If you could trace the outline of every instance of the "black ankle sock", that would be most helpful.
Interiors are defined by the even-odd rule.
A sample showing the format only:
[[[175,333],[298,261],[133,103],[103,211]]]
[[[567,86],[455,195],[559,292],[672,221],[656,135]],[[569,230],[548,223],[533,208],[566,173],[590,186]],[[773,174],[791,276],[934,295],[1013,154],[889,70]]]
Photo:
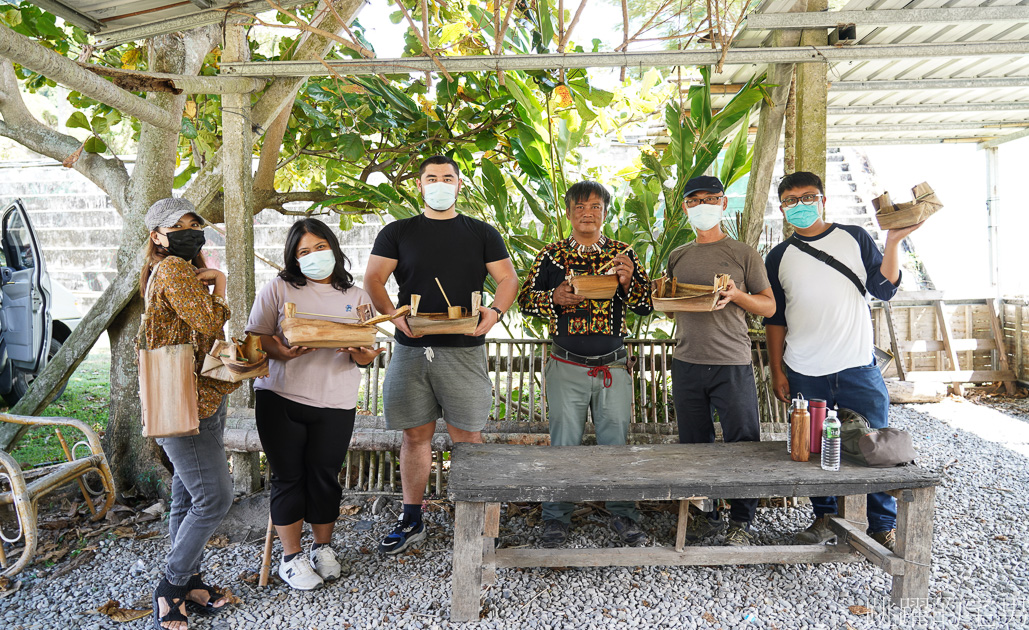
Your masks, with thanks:
[[[312,546],[312,551],[314,551],[320,548],[326,546],[328,546],[332,543],[319,543],[315,542]]]
[[[420,503],[418,504],[403,504],[403,519],[408,522],[413,523],[419,523],[422,519],[422,507]]]
[[[295,553],[286,555],[283,556],[283,561],[287,563],[291,561],[297,556],[299,555],[299,552]]]

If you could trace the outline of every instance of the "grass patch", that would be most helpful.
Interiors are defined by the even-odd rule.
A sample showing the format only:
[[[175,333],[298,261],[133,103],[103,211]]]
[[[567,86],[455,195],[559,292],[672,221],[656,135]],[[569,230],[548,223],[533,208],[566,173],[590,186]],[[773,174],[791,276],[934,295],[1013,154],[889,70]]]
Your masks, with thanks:
[[[107,427],[110,396],[110,352],[91,352],[71,376],[63,395],[44,410],[42,416],[75,418],[88,424],[101,435]],[[40,427],[32,429],[18,441],[11,454],[24,469],[46,464],[67,461],[53,427]],[[71,428],[62,428],[61,432],[69,448],[85,438],[79,431]]]

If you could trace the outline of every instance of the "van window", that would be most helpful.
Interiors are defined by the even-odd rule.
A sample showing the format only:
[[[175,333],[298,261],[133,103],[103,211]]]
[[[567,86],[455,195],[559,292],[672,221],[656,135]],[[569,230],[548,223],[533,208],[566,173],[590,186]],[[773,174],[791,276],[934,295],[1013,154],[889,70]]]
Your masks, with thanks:
[[[30,232],[20,212],[10,212],[7,217],[7,223],[4,227],[3,250],[6,265],[15,271],[34,268],[34,259],[32,249],[32,241]]]

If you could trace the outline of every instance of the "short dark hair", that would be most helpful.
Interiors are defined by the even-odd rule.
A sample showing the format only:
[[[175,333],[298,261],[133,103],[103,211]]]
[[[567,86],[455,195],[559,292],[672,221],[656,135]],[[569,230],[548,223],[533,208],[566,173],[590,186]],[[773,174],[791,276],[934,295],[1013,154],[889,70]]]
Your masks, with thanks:
[[[460,178],[460,168],[456,161],[449,157],[442,155],[435,155],[424,160],[419,167],[419,178],[423,175],[428,165],[438,165],[449,164],[454,170],[458,178]]]
[[[318,219],[306,218],[295,222],[291,227],[288,233],[284,249],[283,270],[277,275],[295,288],[306,285],[308,281],[307,277],[303,274],[296,256],[296,251],[304,234],[311,234],[327,241],[334,255],[335,263],[331,276],[331,286],[340,291],[344,291],[354,286],[353,276],[346,269],[351,263],[342,251],[337,237],[327,225]]]
[[[821,194],[824,194],[823,184],[821,178],[813,172],[799,171],[783,177],[778,186],[778,196],[780,201],[785,191],[804,187],[813,186],[817,188]]]
[[[586,201],[594,194],[601,198],[606,212],[610,202],[611,194],[604,186],[597,182],[593,181],[582,181],[570,186],[564,197],[566,211],[571,209],[572,204]]]

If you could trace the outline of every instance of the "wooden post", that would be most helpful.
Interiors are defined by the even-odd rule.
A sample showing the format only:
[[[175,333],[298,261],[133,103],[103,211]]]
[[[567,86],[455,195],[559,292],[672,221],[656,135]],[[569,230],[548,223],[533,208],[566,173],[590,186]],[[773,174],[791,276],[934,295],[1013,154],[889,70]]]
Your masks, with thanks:
[[[485,503],[483,546],[484,567],[482,581],[483,585],[493,585],[495,581],[496,559],[496,540],[499,536],[499,523],[501,512],[501,503]]]
[[[896,606],[905,607],[926,605],[927,601],[931,568],[935,487],[929,487],[898,491],[898,506],[895,554],[905,559],[905,570],[903,575],[895,576],[891,595],[891,603]]]
[[[901,356],[892,314],[892,308],[888,301],[884,301],[883,306],[890,336],[891,351],[894,355],[895,364],[899,380],[903,381],[906,380],[905,368],[903,364],[903,357]]]
[[[986,301],[988,309],[988,314],[992,331],[995,341],[995,349],[994,354],[995,358],[996,368],[1005,371],[1010,371],[1011,367],[1007,355],[1007,351],[1002,329],[994,302],[993,298],[988,298]],[[1004,382],[1006,395],[1014,395],[1016,390],[1014,381],[1008,380]]]
[[[754,146],[754,151],[744,210],[744,230],[739,239],[757,248],[763,228],[765,212],[790,90],[790,86],[794,75],[794,64],[773,64],[768,71],[768,82],[775,85],[769,92],[769,100],[762,100]],[[800,40],[800,30],[780,30],[773,33],[773,45],[777,47],[796,47]],[[808,0],[799,0],[790,11],[804,11]]]
[[[827,61],[801,64],[797,65],[796,170],[814,172],[825,182],[826,173],[827,83]],[[826,29],[802,30],[800,46],[825,46],[829,43]],[[828,0],[809,0],[806,7],[809,12],[827,11],[828,7]]]
[[[453,551],[451,607],[451,620],[459,622],[478,621],[480,612],[480,596],[482,584],[483,540],[485,508],[482,502],[459,501],[455,501],[455,517]]]
[[[228,325],[229,335],[242,335],[254,300],[255,292],[253,224],[252,198],[253,192],[251,108],[249,94],[226,94],[222,98],[224,161],[224,211],[226,231],[225,254],[228,280],[227,299],[232,312]],[[225,44],[222,56],[223,62],[247,61],[248,57],[246,27],[239,24],[227,24],[225,32]],[[236,407],[253,407],[252,384],[248,381],[230,396],[230,405]]]
[[[1023,313],[1024,305],[1018,302],[1015,306],[1015,354],[1016,364],[1015,368],[1016,378],[1021,378],[1024,371],[1023,342]]]
[[[950,324],[945,313],[942,300],[934,300],[934,306],[946,355],[950,364],[950,370],[957,372],[960,368],[958,362],[956,352],[953,347],[951,341],[953,337]],[[959,396],[963,396],[963,390],[961,382],[951,382],[952,394]]]
[[[226,297],[232,312],[227,328],[230,336],[243,334],[255,294],[253,224],[252,199],[253,195],[251,107],[249,94],[225,94],[222,99],[224,161],[223,165],[224,181],[225,254],[226,274],[228,278]],[[257,490],[260,484],[259,453],[233,453],[233,483],[236,494],[246,494]],[[223,61],[246,61],[249,56],[245,26],[238,24],[227,24],[225,31],[225,44],[222,55]],[[245,381],[229,398],[230,406],[238,408],[253,408],[252,381]]]
[[[685,547],[685,534],[690,518],[689,507],[691,503],[689,499],[683,499],[679,501],[679,508],[677,524],[675,548],[676,552],[682,552]]]
[[[839,516],[853,523],[861,525],[867,525],[867,495],[849,495],[837,497],[837,509]]]

